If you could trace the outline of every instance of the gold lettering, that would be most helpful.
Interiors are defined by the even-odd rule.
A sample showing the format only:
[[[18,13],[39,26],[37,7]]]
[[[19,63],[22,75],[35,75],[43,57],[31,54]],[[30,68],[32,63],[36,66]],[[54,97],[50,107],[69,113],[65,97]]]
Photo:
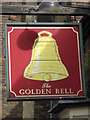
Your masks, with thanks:
[[[61,88],[60,91],[61,94],[64,94],[64,88]]]
[[[24,95],[24,89],[20,89],[19,92],[21,95]]]
[[[75,92],[72,92],[72,90],[73,89],[69,88],[70,89],[64,88],[57,89],[59,88],[55,89],[56,94],[73,94]]]
[[[41,90],[40,89],[36,89],[36,94],[41,94]]]
[[[51,85],[48,83],[43,83],[42,88],[51,88]]]
[[[67,88],[65,88],[65,94],[69,94],[69,91],[68,93]]]
[[[69,90],[71,95],[72,93],[73,95],[74,91],[73,93],[71,87]]]
[[[46,89],[46,94],[51,94],[51,89]]]
[[[32,94],[31,93],[30,89],[26,89],[25,92],[25,94],[30,95],[28,94]]]
[[[33,95],[34,94],[35,94],[33,89],[31,89]]]
[[[42,89],[42,94],[45,94],[45,89]]]
[[[47,94],[51,94],[51,89],[27,89],[23,90],[25,89],[20,89],[19,92],[19,94],[24,95],[28,95],[33,94],[31,95],[35,94],[33,95],[37,94],[41,94],[43,95]]]
[[[59,89],[56,89],[56,94],[59,94]]]

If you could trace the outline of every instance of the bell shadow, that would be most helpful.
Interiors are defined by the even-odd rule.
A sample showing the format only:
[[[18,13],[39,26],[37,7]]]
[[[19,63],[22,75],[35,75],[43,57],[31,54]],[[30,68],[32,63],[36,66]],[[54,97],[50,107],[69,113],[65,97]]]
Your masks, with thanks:
[[[32,48],[34,41],[38,36],[38,35],[35,31],[27,29],[25,29],[24,32],[22,32],[18,38],[17,43],[18,47],[23,50],[28,50],[32,49]]]

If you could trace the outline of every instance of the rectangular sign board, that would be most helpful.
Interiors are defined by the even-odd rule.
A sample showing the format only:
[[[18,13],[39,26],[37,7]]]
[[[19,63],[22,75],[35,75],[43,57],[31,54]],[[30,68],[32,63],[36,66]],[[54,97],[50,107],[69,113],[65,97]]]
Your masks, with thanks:
[[[5,23],[5,32],[6,54],[6,62],[7,84],[7,100],[27,100],[48,99],[54,99],[78,97],[85,97],[85,86],[83,62],[82,34],[81,29],[81,24],[79,23]]]

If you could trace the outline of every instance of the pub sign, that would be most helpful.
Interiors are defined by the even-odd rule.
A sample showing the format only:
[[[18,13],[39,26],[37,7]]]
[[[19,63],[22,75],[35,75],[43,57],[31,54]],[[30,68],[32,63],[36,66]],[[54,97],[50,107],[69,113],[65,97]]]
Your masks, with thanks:
[[[84,97],[85,95],[84,71],[83,66],[83,56],[82,39],[81,24],[79,23],[27,23],[5,23],[5,31],[6,59],[6,63],[7,85],[7,100],[26,100],[47,99],[54,99],[78,97]]]

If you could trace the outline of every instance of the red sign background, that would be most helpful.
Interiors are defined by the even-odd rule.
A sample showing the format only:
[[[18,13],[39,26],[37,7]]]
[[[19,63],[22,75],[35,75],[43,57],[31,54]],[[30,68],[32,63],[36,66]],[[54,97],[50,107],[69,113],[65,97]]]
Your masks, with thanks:
[[[80,46],[79,37],[79,31],[78,27],[18,27],[8,26],[7,29],[7,37],[8,65],[9,86],[10,97],[12,98],[17,97],[49,97],[53,97],[74,96],[82,96],[84,95],[83,88],[82,72],[81,65]],[[27,79],[23,76],[25,68],[27,67],[30,62],[32,53],[32,47],[36,38],[38,37],[38,32],[43,31],[41,30],[46,30],[52,33],[53,36],[51,36],[55,39],[58,46],[58,49],[62,63],[64,64],[68,71],[69,75],[70,76],[66,78],[61,80],[55,81],[48,81],[50,82],[31,80]]]

